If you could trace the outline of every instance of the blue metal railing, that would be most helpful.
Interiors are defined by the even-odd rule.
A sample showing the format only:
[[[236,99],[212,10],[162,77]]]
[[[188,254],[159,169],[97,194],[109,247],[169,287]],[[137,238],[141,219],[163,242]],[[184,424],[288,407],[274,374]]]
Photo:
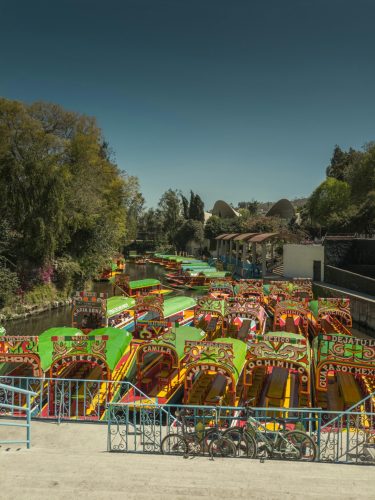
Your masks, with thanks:
[[[0,383],[0,391],[10,393],[14,396],[15,393],[21,396],[26,396],[26,404],[21,406],[19,405],[15,405],[14,402],[10,404],[0,401],[0,409],[4,409],[0,413],[6,413],[10,411],[12,413],[18,412],[26,415],[26,423],[6,422],[0,420],[0,426],[9,427],[17,427],[26,428],[26,440],[0,440],[0,444],[26,444],[27,448],[30,448],[31,442],[31,414],[30,397],[38,395],[35,392]]]
[[[189,405],[160,405],[157,398],[151,397],[128,381],[113,381],[0,376],[0,416],[5,417],[26,417],[26,424],[5,422],[0,419],[0,425],[11,425],[27,428],[27,441],[16,441],[12,443],[25,443],[30,446],[30,418],[99,422],[108,423],[108,450],[120,449],[124,451],[159,452],[161,440],[167,431],[178,428],[179,418],[177,412],[183,408],[188,411],[192,429],[200,422],[209,427],[213,423],[212,410],[219,411],[215,418],[224,429],[239,423],[244,408],[238,407],[199,406]],[[336,462],[369,462],[372,455],[375,464],[375,393],[373,393],[344,412],[323,410],[319,408],[254,408],[255,418],[272,428],[275,417],[282,417],[291,422],[298,420],[300,425],[313,437],[318,447],[320,460]]]
[[[353,411],[340,413],[319,408],[254,408],[254,417],[265,430],[272,433],[278,429],[279,425],[278,419],[283,418],[289,431],[294,428],[307,432],[315,442],[317,447],[317,459],[322,462],[359,463],[375,464],[375,414],[373,406],[366,410],[361,402]],[[178,410],[184,409],[188,414],[190,432],[195,433],[198,423],[206,429],[217,424],[222,430],[238,425],[243,425],[244,415],[244,407],[229,407],[181,405],[167,405],[161,406],[118,404],[109,404],[108,415],[108,451],[116,451],[146,453],[160,453],[162,440],[168,433],[178,433],[182,427],[178,414]]]
[[[32,395],[30,399],[31,406],[30,411],[32,418],[47,419],[53,419],[59,421],[67,420],[101,422],[107,422],[107,407],[109,402],[120,402],[127,403],[133,400],[140,400],[147,404],[158,405],[157,398],[151,398],[143,391],[128,381],[121,381],[44,378],[0,376],[0,382],[19,389],[19,393],[15,394],[7,390],[0,390],[0,399],[3,403],[4,409],[2,415],[14,417],[23,416],[26,410],[27,402],[24,395],[24,391],[31,391]]]

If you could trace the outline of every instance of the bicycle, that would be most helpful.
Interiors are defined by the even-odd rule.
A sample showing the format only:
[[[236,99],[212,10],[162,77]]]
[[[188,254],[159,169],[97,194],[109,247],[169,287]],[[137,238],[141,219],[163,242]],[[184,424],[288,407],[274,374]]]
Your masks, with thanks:
[[[204,424],[200,421],[194,426],[195,430],[191,431],[188,430],[189,426],[186,418],[187,412],[184,408],[176,413],[176,417],[180,417],[182,434],[177,432],[167,434],[163,439],[161,443],[161,453],[166,454],[181,455],[187,458],[190,454],[195,455],[204,454],[209,451],[211,441],[215,440],[222,454],[227,450],[235,454],[232,443],[226,443],[227,439],[223,442],[220,442],[217,436],[217,428],[205,428]]]
[[[237,452],[235,444],[232,439],[231,439],[224,435],[226,431],[224,431],[219,427],[222,397],[218,397],[219,405],[218,404],[219,412],[217,409],[213,410],[215,417],[215,426],[211,430],[210,436],[211,440],[208,449],[209,454],[212,460],[217,456],[232,458],[236,456]]]
[[[254,408],[245,408],[246,420],[246,426],[236,426],[228,429],[224,432],[224,436],[228,436],[236,445],[237,456],[244,456],[250,458],[254,458],[258,457],[262,459],[269,458],[278,458],[288,460],[315,461],[317,452],[316,445],[312,438],[304,431],[298,430],[286,431],[286,422],[299,421],[299,419],[284,419],[276,418],[272,420],[282,428],[279,430],[271,431],[267,429],[265,425],[260,422],[253,417],[255,413]]]

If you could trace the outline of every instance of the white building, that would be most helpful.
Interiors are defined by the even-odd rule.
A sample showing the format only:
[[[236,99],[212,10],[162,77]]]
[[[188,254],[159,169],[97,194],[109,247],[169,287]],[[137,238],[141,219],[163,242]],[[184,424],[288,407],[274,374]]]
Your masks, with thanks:
[[[283,256],[284,276],[288,278],[310,278],[316,281],[324,281],[324,247],[318,244],[314,245],[286,244],[283,247]]]

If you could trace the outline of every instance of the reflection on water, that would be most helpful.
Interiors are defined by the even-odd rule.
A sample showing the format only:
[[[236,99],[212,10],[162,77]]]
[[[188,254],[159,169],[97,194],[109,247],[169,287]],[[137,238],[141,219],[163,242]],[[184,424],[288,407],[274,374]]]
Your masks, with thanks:
[[[49,328],[57,326],[71,326],[71,307],[67,306],[23,319],[5,323],[6,330],[9,335],[38,335]],[[131,280],[139,279],[152,278],[158,279],[162,282],[167,285],[164,279],[165,271],[162,266],[152,264],[138,265],[127,262],[126,271],[129,275]],[[94,283],[94,291],[99,292],[107,292],[110,297],[113,294],[112,285],[107,282]],[[200,294],[195,291],[185,291],[177,290],[167,297],[180,294],[195,296]],[[355,336],[363,338],[371,338],[364,331],[353,328],[352,331]]]

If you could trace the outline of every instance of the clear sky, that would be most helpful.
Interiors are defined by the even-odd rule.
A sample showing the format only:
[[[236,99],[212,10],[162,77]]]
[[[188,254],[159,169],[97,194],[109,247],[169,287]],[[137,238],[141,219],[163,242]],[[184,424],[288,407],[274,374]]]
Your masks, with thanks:
[[[96,116],[106,138],[114,149],[119,166],[139,178],[148,206],[155,205],[163,191],[170,187],[200,193],[209,209],[217,198],[235,203],[253,198],[264,201],[308,195],[321,182],[334,145],[360,147],[375,137],[375,0],[33,0],[0,0],[0,94],[7,98],[25,101],[45,100],[59,103],[69,109]]]

